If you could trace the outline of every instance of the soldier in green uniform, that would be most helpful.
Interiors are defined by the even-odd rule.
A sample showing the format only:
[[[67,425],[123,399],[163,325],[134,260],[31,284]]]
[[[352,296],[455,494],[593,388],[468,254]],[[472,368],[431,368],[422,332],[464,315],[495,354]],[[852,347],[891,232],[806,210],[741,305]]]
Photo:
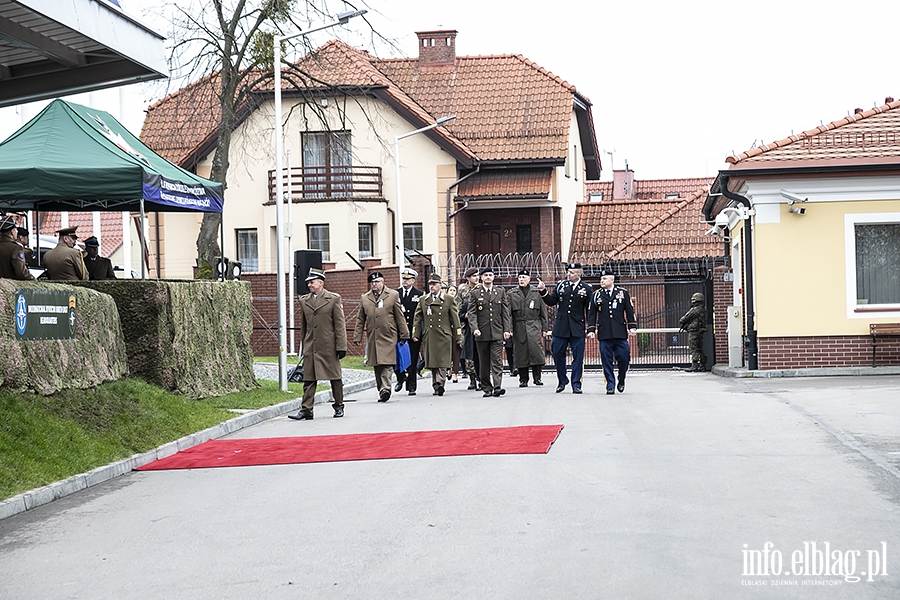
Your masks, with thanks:
[[[21,244],[16,241],[14,237],[16,233],[17,225],[12,217],[8,216],[0,220],[0,277],[19,280],[35,280],[29,271],[26,262],[25,251]]]
[[[391,374],[397,361],[396,352],[398,339],[409,340],[409,332],[398,292],[385,286],[383,273],[373,271],[368,277],[371,290],[361,296],[354,334],[354,342],[361,343],[364,330],[367,338],[366,356],[368,365],[374,368],[379,402],[386,402],[391,396]]]
[[[461,320],[463,327],[463,343],[461,347],[461,358],[464,364],[465,371],[469,378],[468,390],[480,390],[480,382],[478,378],[478,370],[477,355],[474,338],[466,316],[468,310],[470,293],[480,284],[479,279],[478,268],[470,267],[464,272],[465,282],[457,287],[457,303],[459,307]]]
[[[433,274],[429,279],[428,284],[429,292],[422,295],[415,310],[413,326],[414,338],[421,332],[422,348],[425,360],[425,367],[432,371],[433,394],[440,396],[444,394],[448,367],[452,360],[452,345],[462,343],[462,333],[458,311],[454,297],[441,291],[442,281],[439,275]]]
[[[538,291],[530,285],[531,279],[529,270],[520,270],[518,276],[518,286],[508,292],[513,329],[514,357],[514,365],[517,369],[521,387],[528,387],[529,369],[533,374],[534,385],[542,386],[541,372],[544,362],[543,340],[544,332],[548,330],[548,311]]]
[[[60,236],[57,246],[47,252],[44,256],[44,265],[47,269],[46,275],[49,280],[67,280],[72,281],[87,280],[89,276],[85,266],[82,253],[74,247],[78,238],[76,232],[78,226],[60,229],[56,233]]]
[[[703,351],[703,340],[707,327],[707,311],[705,305],[705,298],[703,294],[698,292],[693,294],[691,298],[691,307],[688,311],[680,320],[681,329],[689,333],[689,346],[691,353],[692,365],[685,370],[689,372],[702,372],[706,371],[707,358]]]
[[[311,268],[306,280],[310,293],[300,297],[298,309],[299,319],[298,327],[302,341],[303,369],[303,396],[300,411],[295,415],[287,415],[293,420],[312,420],[315,393],[318,380],[330,380],[332,388],[334,418],[344,417],[343,384],[340,360],[346,356],[347,343],[345,321],[342,305],[341,296],[324,289],[325,275],[322,270]]]
[[[505,394],[505,389],[501,388],[503,369],[502,357],[504,342],[512,336],[512,327],[508,296],[503,288],[494,284],[494,270],[490,267],[485,267],[480,271],[482,283],[470,293],[467,317],[474,337],[479,360],[481,384],[484,397],[494,396],[498,397]]]

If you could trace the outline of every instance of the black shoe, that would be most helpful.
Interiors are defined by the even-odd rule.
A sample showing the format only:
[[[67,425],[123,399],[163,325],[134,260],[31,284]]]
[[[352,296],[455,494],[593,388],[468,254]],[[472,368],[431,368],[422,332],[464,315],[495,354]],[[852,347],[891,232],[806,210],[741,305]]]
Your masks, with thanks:
[[[625,389],[625,385],[624,381],[620,382],[619,382],[616,389],[617,389],[619,393],[623,393]]]
[[[495,397],[499,397],[505,394],[506,390],[501,388],[497,388],[493,390],[492,395]]]
[[[573,385],[572,393],[575,394],[582,394],[582,389],[579,387],[574,387]]]
[[[492,397],[494,394],[490,391],[486,391],[483,393],[483,397]]]
[[[288,418],[295,420],[313,420],[313,414],[301,410],[295,415],[288,415]]]
[[[438,396],[443,396],[443,395],[445,391],[445,387],[442,385],[437,387],[436,392]]]
[[[470,383],[469,384],[467,388],[467,390],[475,390],[477,386],[476,382],[475,377],[470,375],[469,378]]]
[[[385,388],[386,389],[382,389],[379,393],[379,398],[378,402],[386,402],[390,399],[391,393],[389,389]]]
[[[527,388],[528,386],[528,382],[526,381],[522,381],[519,383],[519,387],[522,388]]]
[[[607,395],[613,395],[615,394],[615,390],[611,388],[609,389],[607,389],[606,392]]]
[[[514,368],[511,372],[511,376],[514,377],[518,376],[519,372],[518,368]]]
[[[343,408],[335,408],[333,417],[336,418],[341,418],[344,416],[344,412]]]
[[[398,380],[394,387],[394,391],[397,392],[401,391],[403,387],[404,383],[404,381]]]
[[[534,385],[538,386],[542,386],[544,385],[542,381],[538,379],[534,381]]]
[[[416,395],[416,391],[414,390],[410,390],[408,393],[409,396],[414,396]]]
[[[560,393],[561,392],[565,389],[566,385],[564,384],[559,384],[556,389],[556,393]]]

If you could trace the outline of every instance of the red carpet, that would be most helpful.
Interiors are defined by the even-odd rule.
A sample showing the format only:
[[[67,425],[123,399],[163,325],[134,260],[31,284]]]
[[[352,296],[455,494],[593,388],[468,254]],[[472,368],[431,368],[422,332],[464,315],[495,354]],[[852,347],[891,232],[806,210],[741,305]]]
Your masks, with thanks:
[[[345,461],[404,458],[494,454],[546,454],[562,429],[564,425],[543,425],[480,429],[427,431],[244,439],[212,440],[140,467],[135,470],[162,470]]]

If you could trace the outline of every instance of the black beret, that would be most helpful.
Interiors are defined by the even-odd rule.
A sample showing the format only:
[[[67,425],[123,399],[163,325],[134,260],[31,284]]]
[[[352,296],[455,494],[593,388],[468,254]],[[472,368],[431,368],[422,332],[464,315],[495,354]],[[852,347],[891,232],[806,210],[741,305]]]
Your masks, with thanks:
[[[479,273],[482,275],[486,273],[494,273],[494,271],[492,267],[482,267]]]
[[[367,278],[367,281],[371,283],[373,281],[380,278],[384,279],[383,273],[379,272],[375,271],[375,272],[370,273]]]
[[[567,269],[582,269],[582,264],[580,263],[570,263],[567,267]]]
[[[526,269],[521,269],[518,273],[519,276],[525,275],[526,276],[530,276],[530,272]]]

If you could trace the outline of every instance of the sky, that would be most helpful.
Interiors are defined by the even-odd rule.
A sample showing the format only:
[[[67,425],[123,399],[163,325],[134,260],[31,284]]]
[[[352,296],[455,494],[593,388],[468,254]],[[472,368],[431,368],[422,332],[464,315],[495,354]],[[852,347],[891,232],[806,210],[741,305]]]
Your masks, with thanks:
[[[842,118],[858,107],[866,109],[883,104],[887,95],[900,99],[900,74],[896,66],[896,24],[900,15],[900,2],[873,1],[852,5],[803,0],[761,0],[751,3],[724,3],[719,0],[686,0],[680,3],[640,0],[573,0],[558,3],[499,0],[455,0],[449,3],[426,0],[367,0],[369,12],[365,17],[373,29],[395,42],[395,49],[383,43],[372,46],[369,26],[357,17],[346,26],[311,35],[316,47],[335,37],[381,56],[417,56],[416,30],[456,29],[457,55],[520,54],[570,83],[590,99],[602,166],[602,180],[612,179],[612,169],[631,168],[638,179],[653,179],[712,176],[726,167],[725,157]],[[138,84],[121,91],[111,90],[76,97],[75,101],[111,112],[133,131],[139,132],[144,108],[161,94],[159,85]],[[41,108],[29,106],[0,110],[0,140],[5,138]],[[147,0],[119,0],[127,12],[141,16],[147,7],[160,3]],[[344,9],[336,1],[334,13]]]

